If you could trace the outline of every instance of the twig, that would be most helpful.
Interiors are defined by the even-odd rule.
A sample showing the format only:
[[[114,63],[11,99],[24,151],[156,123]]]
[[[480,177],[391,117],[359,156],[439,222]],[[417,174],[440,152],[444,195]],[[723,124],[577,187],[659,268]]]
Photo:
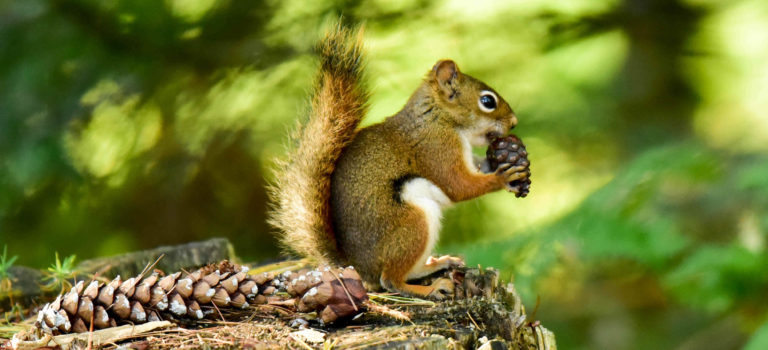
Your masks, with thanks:
[[[165,254],[160,254],[156,260],[152,263],[151,264],[147,264],[140,274],[139,275],[139,279],[143,278],[144,275],[150,270],[163,258]]]
[[[364,303],[370,312],[376,313],[391,317],[395,319],[403,321],[407,321],[413,323],[408,313],[403,312],[396,310],[390,308],[382,305],[378,305],[368,301]]]
[[[483,331],[484,331],[484,327],[479,326],[473,318],[468,310],[466,312],[469,317],[470,321],[474,324],[474,326]]]
[[[92,348],[93,340],[93,330],[94,324],[93,320],[94,316],[94,312],[91,312],[90,322],[89,329],[88,344],[86,349],[89,350],[93,349]]]
[[[220,316],[222,321],[226,321],[226,320],[223,315],[219,309],[216,305],[215,303],[211,302],[211,304],[216,310]]]
[[[535,322],[536,318],[536,315],[540,305],[541,300],[541,296],[538,294],[537,293],[537,298],[535,306],[532,313],[531,313],[530,317],[526,316],[526,319],[531,321],[529,322]]]

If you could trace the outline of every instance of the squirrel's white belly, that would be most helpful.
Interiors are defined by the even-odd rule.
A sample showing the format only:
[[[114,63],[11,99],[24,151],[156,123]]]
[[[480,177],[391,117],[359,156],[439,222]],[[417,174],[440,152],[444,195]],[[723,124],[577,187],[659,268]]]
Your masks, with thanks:
[[[408,181],[403,185],[401,195],[402,200],[420,209],[424,212],[429,234],[427,244],[421,258],[417,262],[408,274],[407,279],[412,279],[422,277],[429,272],[424,270],[424,265],[430,256],[439,236],[439,232],[441,228],[442,210],[452,204],[450,200],[447,196],[440,188],[430,181],[424,178],[415,178]]]

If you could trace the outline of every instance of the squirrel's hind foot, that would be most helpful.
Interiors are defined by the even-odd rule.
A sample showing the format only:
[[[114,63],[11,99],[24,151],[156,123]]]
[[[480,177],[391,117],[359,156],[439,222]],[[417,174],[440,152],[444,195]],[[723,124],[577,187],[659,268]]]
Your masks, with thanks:
[[[453,281],[447,278],[438,278],[429,286],[433,289],[431,293],[426,296],[433,299],[441,300],[445,299],[454,295],[455,285]]]

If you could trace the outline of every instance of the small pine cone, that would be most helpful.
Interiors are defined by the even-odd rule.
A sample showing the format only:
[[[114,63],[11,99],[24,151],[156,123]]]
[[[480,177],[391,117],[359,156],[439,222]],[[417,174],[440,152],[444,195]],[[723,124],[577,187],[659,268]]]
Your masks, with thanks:
[[[303,275],[296,277],[296,281],[303,276],[307,284],[312,286],[302,295],[297,306],[299,312],[321,311],[320,315],[322,320],[327,323],[336,321],[340,319],[345,319],[358,313],[363,309],[363,303],[367,298],[367,292],[358,273],[351,267],[343,269],[335,269],[325,266],[315,271],[311,271]]]
[[[122,280],[120,275],[105,285],[93,280],[86,287],[83,281],[78,282],[70,291],[57,297],[55,301],[45,305],[38,315],[36,326],[44,332],[54,335],[71,332],[81,332],[90,328],[90,323],[93,322],[93,328],[100,329],[126,323],[142,323],[155,320],[179,318],[201,319],[207,315],[213,315],[214,303],[218,308],[227,307],[245,308],[250,305],[266,303],[266,296],[259,294],[259,282],[265,286],[273,281],[272,275],[248,276],[246,268],[226,261],[206,266],[185,275],[178,272],[162,277],[156,272],[146,277],[138,276]],[[276,287],[272,287],[271,293],[277,293]]]
[[[510,164],[514,166],[523,166],[527,168],[527,175],[525,178],[513,181],[509,183],[510,188],[515,189],[515,197],[526,197],[529,192],[531,183],[528,155],[526,148],[520,139],[514,135],[508,135],[496,139],[490,144],[486,154],[490,171],[494,171],[500,166],[504,164]]]

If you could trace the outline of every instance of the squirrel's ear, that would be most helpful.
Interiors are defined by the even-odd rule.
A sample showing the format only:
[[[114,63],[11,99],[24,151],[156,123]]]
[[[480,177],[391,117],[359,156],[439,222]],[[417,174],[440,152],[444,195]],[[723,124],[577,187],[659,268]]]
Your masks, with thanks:
[[[439,60],[434,66],[432,70],[433,76],[439,88],[445,95],[449,99],[453,99],[457,93],[457,89],[459,76],[459,70],[456,64],[451,60]]]

